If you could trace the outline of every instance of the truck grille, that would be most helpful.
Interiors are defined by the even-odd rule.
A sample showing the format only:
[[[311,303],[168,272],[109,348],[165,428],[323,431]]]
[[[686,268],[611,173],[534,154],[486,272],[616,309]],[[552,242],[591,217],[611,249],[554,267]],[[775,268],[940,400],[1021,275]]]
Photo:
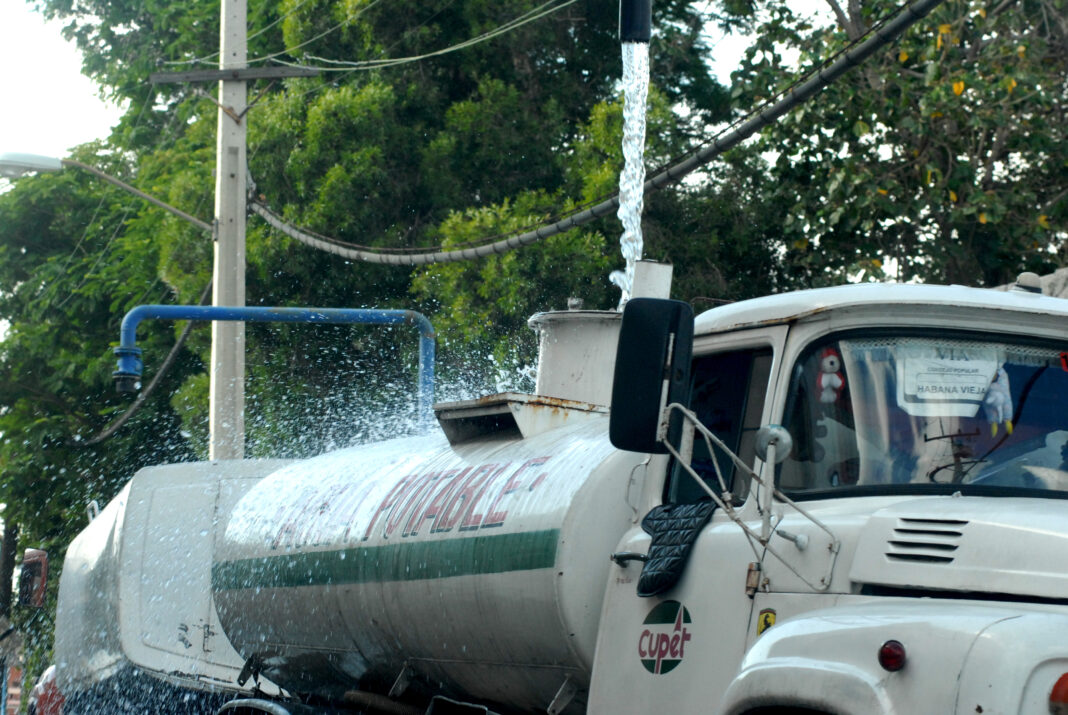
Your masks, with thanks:
[[[900,518],[887,544],[886,557],[892,561],[918,562],[948,564],[954,560],[954,553],[958,547],[968,521],[946,519]]]

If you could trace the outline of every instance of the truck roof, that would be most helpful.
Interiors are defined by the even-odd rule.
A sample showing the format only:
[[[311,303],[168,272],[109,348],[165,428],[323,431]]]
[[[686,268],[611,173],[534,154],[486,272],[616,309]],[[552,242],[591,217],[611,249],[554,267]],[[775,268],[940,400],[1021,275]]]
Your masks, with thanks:
[[[695,323],[695,334],[701,335],[743,328],[792,322],[832,310],[885,306],[890,310],[892,306],[955,306],[1026,312],[1068,317],[1068,300],[1015,290],[1006,291],[953,285],[949,286],[882,283],[865,283],[790,292],[762,297],[716,307],[699,315]]]

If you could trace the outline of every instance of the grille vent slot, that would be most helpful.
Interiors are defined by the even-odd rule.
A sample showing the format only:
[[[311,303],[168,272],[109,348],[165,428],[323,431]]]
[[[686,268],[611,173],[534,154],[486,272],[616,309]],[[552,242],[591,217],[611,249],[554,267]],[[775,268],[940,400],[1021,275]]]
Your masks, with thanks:
[[[967,521],[946,519],[900,518],[887,544],[886,556],[890,561],[937,564],[947,564],[953,562],[955,552],[960,544]]]

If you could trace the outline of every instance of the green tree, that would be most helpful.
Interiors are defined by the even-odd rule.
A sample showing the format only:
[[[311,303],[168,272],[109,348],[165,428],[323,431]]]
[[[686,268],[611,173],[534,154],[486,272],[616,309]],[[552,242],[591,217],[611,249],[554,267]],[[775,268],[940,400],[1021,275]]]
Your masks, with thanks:
[[[1009,283],[1021,269],[1048,272],[1064,263],[1064,246],[1068,233],[1068,153],[1063,118],[1068,100],[1068,31],[1063,0],[1023,0],[1017,3],[988,3],[975,0],[948,0],[902,38],[762,135],[759,148],[775,154],[772,170],[777,201],[789,208],[783,225],[784,251],[794,273],[810,284],[838,283],[855,276],[990,285]],[[737,106],[748,108],[781,90],[792,75],[788,58],[799,55],[801,67],[809,68],[869,30],[897,5],[879,0],[845,4],[829,0],[836,23],[816,25],[777,2],[761,3],[755,40],[733,81]]]
[[[525,223],[593,195],[581,167],[590,128],[615,96],[620,67],[615,2],[582,0],[491,40],[419,62],[368,71],[325,73],[320,77],[256,83],[250,89],[250,163],[258,195],[295,223],[357,243],[393,247],[421,246]],[[112,346],[123,311],[139,302],[196,303],[211,274],[211,245],[200,232],[76,171],[25,178],[0,196],[0,316],[9,326],[2,343],[4,387],[0,392],[0,495],[28,544],[52,547],[60,556],[89,499],[108,500],[139,465],[201,456],[205,438],[207,329],[198,327],[157,393],[118,435],[98,445],[83,446],[129,405],[111,388]],[[216,60],[218,4],[193,0],[163,5],[125,0],[42,0],[44,15],[62,20],[85,54],[85,69],[110,97],[129,101],[129,109],[107,143],[80,152],[78,156],[197,216],[210,215],[216,107],[195,85],[147,83],[149,72],[212,65]],[[376,437],[372,430],[352,424],[352,405],[379,405],[411,380],[415,339],[399,330],[255,328],[248,331],[250,453],[307,454],[347,440]],[[426,54],[467,41],[537,8],[534,2],[393,3],[286,0],[259,5],[249,16],[250,55],[318,63],[328,60],[364,61]],[[248,295],[250,304],[410,307],[414,300],[461,340],[494,343],[452,330],[440,316],[453,307],[475,303],[464,280],[455,281],[456,294],[412,291],[412,270],[351,263],[301,246],[251,219],[248,234]],[[590,302],[604,308],[616,301],[605,280],[615,243],[596,227],[521,254],[464,268],[515,281],[500,299],[510,316],[555,307],[593,280]],[[662,129],[675,145],[726,111],[726,93],[707,73],[698,3],[675,1],[656,4],[659,52],[652,68],[668,115]],[[149,378],[174,343],[179,326],[149,322],[139,332]],[[563,276],[541,293],[529,277]],[[524,332],[523,316],[501,323],[501,330]],[[615,170],[590,163],[601,175]]]
[[[5,523],[18,525],[22,545],[47,549],[58,566],[69,541],[85,524],[85,506],[94,499],[106,503],[137,469],[148,464],[189,459],[192,455],[180,431],[180,418],[170,406],[166,394],[180,383],[183,376],[201,368],[191,355],[180,359],[160,390],[121,432],[105,443],[93,441],[125,408],[127,401],[115,394],[110,375],[115,363],[109,347],[116,343],[121,315],[136,303],[171,301],[174,291],[158,279],[159,247],[153,236],[159,217],[126,193],[101,185],[90,175],[74,170],[21,182],[0,196],[0,316],[6,327],[0,350],[0,493]],[[26,634],[31,673],[38,673],[47,661],[51,640],[51,612],[16,611],[15,616]],[[148,353],[164,355],[175,339],[172,325],[145,325],[139,340]],[[86,147],[77,157],[122,177],[130,168],[122,158]]]

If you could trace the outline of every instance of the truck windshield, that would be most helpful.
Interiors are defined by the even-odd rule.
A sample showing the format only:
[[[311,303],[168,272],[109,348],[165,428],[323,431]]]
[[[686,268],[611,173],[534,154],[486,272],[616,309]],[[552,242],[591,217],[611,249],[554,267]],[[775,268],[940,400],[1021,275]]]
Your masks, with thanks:
[[[780,488],[795,497],[889,491],[915,492],[948,490],[1019,493],[1023,490],[1046,491],[1048,496],[1068,495],[1068,347],[917,335],[913,336],[852,336],[820,341],[805,352],[793,370],[785,423],[795,443],[779,474]]]

